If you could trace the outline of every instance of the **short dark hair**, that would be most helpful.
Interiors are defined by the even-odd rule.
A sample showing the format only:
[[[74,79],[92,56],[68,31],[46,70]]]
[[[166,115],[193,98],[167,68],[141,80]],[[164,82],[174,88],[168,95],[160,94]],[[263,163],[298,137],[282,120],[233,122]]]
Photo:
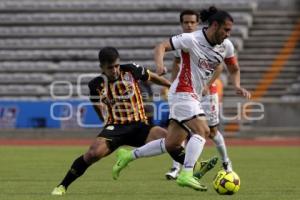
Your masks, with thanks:
[[[222,10],[218,10],[215,6],[211,6],[207,9],[205,9],[200,12],[200,18],[203,23],[208,22],[209,27],[211,25],[213,21],[217,21],[220,24],[224,24],[226,19],[228,19],[232,22],[234,22],[234,21],[231,15],[227,12]]]
[[[102,64],[110,64],[117,60],[119,58],[119,54],[117,49],[113,47],[105,47],[100,50],[98,55],[99,61]]]
[[[197,22],[199,22],[199,17],[200,17],[199,13],[194,10],[189,10],[191,9],[187,10],[183,10],[180,14],[180,21],[182,24],[183,20],[183,16],[186,15],[195,15],[196,17]]]

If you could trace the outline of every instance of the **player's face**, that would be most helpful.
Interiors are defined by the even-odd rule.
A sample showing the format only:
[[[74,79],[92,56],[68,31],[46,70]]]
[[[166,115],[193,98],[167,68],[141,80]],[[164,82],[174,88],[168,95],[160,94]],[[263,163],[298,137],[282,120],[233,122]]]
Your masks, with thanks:
[[[197,20],[197,19],[196,15],[183,15],[182,20],[183,18],[181,25],[182,29],[184,33],[190,33],[196,31],[199,23]]]
[[[229,37],[232,29],[233,23],[232,21],[231,23],[231,21],[227,19],[224,24],[219,24],[216,22],[215,21],[216,25],[216,30],[214,36],[214,41],[215,39],[214,43],[219,44],[221,44],[225,39]]]
[[[118,79],[120,75],[120,63],[119,65],[120,60],[118,58],[115,62],[111,63],[110,64],[106,63],[102,65],[101,66],[102,69],[104,74],[106,75],[109,81],[114,81]]]

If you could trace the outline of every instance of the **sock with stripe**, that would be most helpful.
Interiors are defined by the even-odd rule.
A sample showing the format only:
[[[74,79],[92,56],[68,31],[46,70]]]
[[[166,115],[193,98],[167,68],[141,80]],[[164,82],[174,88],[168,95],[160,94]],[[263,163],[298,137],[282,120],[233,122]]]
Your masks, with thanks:
[[[201,154],[204,147],[205,142],[206,142],[205,138],[204,138],[197,134],[193,134],[193,135],[189,140],[186,146],[185,156],[184,163],[183,167],[184,171],[192,171],[196,162]]]
[[[132,151],[132,155],[133,159],[141,158],[142,157],[149,157],[153,156],[160,155],[166,152],[165,145],[165,138],[160,138],[162,139],[155,140],[150,142],[146,144],[141,147],[137,148]]]
[[[219,153],[221,157],[223,162],[228,162],[229,160],[229,158],[227,153],[227,149],[226,147],[224,138],[222,134],[218,131],[217,130],[217,134],[212,139],[214,142]]]

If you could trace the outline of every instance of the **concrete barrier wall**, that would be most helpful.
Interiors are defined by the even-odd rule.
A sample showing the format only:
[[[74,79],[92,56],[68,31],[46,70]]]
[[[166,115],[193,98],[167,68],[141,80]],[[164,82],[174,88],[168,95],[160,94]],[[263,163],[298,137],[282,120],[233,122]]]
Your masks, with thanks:
[[[239,136],[244,137],[270,136],[281,136],[279,137],[295,136],[300,137],[300,101],[290,102],[279,100],[266,100],[261,103],[264,105],[264,113],[263,111],[264,117],[259,120],[255,120],[251,122],[243,123],[242,124]]]
[[[294,102],[274,101],[271,101],[267,102],[263,102],[264,108],[264,117],[260,120],[255,121],[253,124],[256,127],[300,127],[300,102]]]

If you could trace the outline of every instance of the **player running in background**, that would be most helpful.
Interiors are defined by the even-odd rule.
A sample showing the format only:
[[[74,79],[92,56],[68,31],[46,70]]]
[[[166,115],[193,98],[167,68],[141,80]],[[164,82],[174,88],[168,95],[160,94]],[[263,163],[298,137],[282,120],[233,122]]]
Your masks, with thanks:
[[[52,195],[61,195],[65,194],[68,187],[71,183],[84,174],[87,168],[97,161],[109,155],[121,145],[127,145],[135,147],[141,146],[150,141],[165,137],[168,131],[158,126],[153,127],[148,124],[143,105],[142,97],[138,85],[139,80],[145,81],[150,80],[154,83],[169,87],[170,83],[168,80],[149,71],[143,67],[135,64],[120,64],[119,54],[116,48],[110,47],[104,47],[99,53],[100,66],[103,73],[99,76],[90,81],[88,85],[90,90],[90,99],[93,103],[94,108],[101,120],[105,122],[105,126],[96,139],[92,143],[86,153],[75,159],[69,170],[64,178],[52,192]],[[104,113],[107,113],[106,117]]]
[[[190,33],[196,31],[197,31],[199,23],[200,16],[199,13],[193,10],[185,10],[180,13],[180,24],[183,33]],[[180,68],[181,58],[180,54],[180,50],[178,50],[174,52],[173,67],[171,72],[172,74],[171,79],[172,83],[176,78]]]
[[[193,168],[202,151],[206,141],[205,137],[210,135],[210,130],[205,118],[201,103],[201,98],[204,91],[208,91],[208,87],[215,81],[222,67],[221,63],[225,60],[232,63],[228,68],[237,94],[250,99],[250,93],[245,89],[240,86],[240,74],[239,67],[234,60],[236,60],[231,43],[227,38],[230,34],[233,24],[233,19],[227,11],[218,10],[208,15],[208,27],[192,33],[184,33],[173,37],[157,45],[155,49],[155,60],[158,74],[164,74],[164,65],[163,60],[165,52],[174,50],[181,49],[181,56],[182,60],[179,74],[171,86],[168,99],[170,108],[170,123],[168,127],[169,134],[166,139],[160,139],[160,145],[155,147],[153,142],[131,151],[127,151],[122,149],[118,151],[118,160],[113,169],[113,175],[118,176],[121,170],[128,165],[129,162],[140,157],[159,155],[154,153],[150,154],[151,150],[150,146],[154,149],[161,149],[161,153],[163,152],[162,143],[164,143],[165,148],[174,160],[184,164],[182,169],[176,181],[181,186],[186,186],[198,190],[206,190],[207,188],[199,182],[193,174]],[[190,138],[186,145],[185,154],[177,154],[185,151],[181,145],[188,135],[190,133]],[[211,11],[216,9],[210,8],[207,12]]]

